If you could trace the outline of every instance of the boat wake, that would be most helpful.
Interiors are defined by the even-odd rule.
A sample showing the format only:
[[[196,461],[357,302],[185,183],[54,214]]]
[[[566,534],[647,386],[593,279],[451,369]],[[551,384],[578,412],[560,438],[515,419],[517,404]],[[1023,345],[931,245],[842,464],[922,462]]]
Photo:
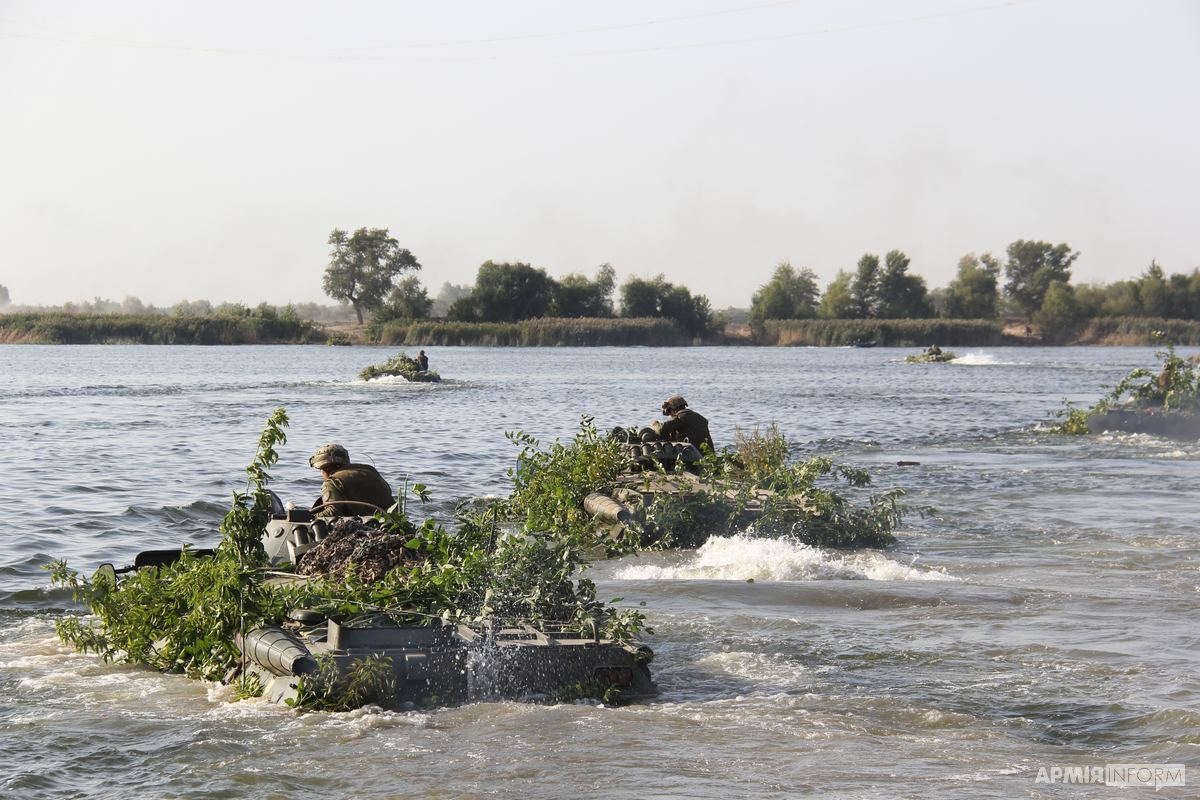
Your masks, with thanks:
[[[632,564],[616,571],[615,578],[631,580],[729,580],[733,581],[856,580],[889,581],[932,580],[960,580],[938,570],[922,569],[896,561],[877,551],[866,551],[842,554],[823,550],[790,540],[756,538],[742,534],[727,537],[712,537],[700,548],[681,562],[673,565]]]
[[[977,366],[1025,366],[1019,362],[1003,361],[998,360],[995,356],[989,353],[979,352],[968,352],[960,356],[955,357],[951,363],[958,365]]]

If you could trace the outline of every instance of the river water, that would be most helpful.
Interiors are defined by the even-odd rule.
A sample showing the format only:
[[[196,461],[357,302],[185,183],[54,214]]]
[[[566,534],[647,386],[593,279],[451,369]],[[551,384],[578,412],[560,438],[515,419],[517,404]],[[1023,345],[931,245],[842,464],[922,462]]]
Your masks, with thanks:
[[[968,351],[951,365],[909,365],[897,349],[440,348],[429,351],[443,384],[362,383],[354,375],[393,352],[381,348],[275,347],[0,346],[0,427],[7,470],[0,501],[0,796],[13,798],[456,797],[736,798],[741,797],[922,798],[1194,796],[1200,780],[1200,517],[1196,514],[1198,446],[1141,436],[1057,437],[1041,425],[1064,400],[1090,403],[1131,368],[1155,364],[1152,348],[1002,348]],[[227,688],[104,662],[61,645],[53,632],[54,619],[77,610],[41,568],[59,556],[88,573],[102,560],[128,564],[139,550],[216,542],[216,528],[272,409],[285,406],[292,422],[273,486],[284,498],[309,503],[320,484],[306,457],[321,443],[338,440],[397,484],[405,477],[431,486],[440,513],[465,498],[504,493],[516,451],[503,432],[521,429],[544,439],[571,436],[585,412],[603,427],[649,421],[666,395],[680,392],[709,419],[718,445],[732,442],[734,428],[777,423],[804,455],[819,453],[872,472],[876,488],[904,488],[911,503],[936,507],[932,517],[911,516],[888,551],[835,552],[737,535],[712,540],[700,550],[647,554],[593,565],[601,598],[646,603],[659,697],[628,707],[494,703],[422,712],[298,713],[258,701],[234,702]],[[1191,787],[1152,791],[1050,782],[1053,767],[1187,763]]]

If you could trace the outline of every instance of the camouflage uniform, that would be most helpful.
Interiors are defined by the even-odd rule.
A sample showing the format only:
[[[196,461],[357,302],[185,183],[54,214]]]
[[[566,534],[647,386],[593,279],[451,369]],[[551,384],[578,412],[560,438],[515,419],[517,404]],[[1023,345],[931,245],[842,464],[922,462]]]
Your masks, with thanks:
[[[698,448],[702,445],[706,445],[710,451],[716,450],[710,434],[707,420],[697,412],[685,407],[675,413],[673,417],[662,424],[659,430],[659,435],[664,439],[675,441],[688,441]]]
[[[364,506],[356,504],[339,504],[338,501],[354,501],[371,504],[384,511],[396,502],[390,486],[373,466],[360,464],[338,465],[337,470],[324,480],[321,491],[320,504],[333,503],[318,511],[318,516],[343,516],[372,514],[372,510]]]

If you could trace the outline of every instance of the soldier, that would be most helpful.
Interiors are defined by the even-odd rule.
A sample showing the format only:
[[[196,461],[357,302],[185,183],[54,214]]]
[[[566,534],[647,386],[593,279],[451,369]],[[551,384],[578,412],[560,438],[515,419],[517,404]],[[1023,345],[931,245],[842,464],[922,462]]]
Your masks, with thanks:
[[[427,372],[429,368],[429,362],[424,350],[420,350],[416,360],[418,371]]]
[[[346,448],[339,444],[327,444],[320,447],[309,460],[310,466],[319,469],[324,477],[320,498],[313,507],[324,506],[317,510],[317,516],[340,516],[374,514],[373,508],[382,511],[393,505],[396,501],[390,486],[372,465],[351,464]],[[355,501],[348,504],[340,501]]]
[[[682,396],[672,395],[662,405],[662,414],[671,418],[664,423],[654,421],[651,425],[663,439],[671,441],[687,441],[699,448],[703,445],[707,446],[709,453],[715,450],[706,418],[687,407],[687,402]]]

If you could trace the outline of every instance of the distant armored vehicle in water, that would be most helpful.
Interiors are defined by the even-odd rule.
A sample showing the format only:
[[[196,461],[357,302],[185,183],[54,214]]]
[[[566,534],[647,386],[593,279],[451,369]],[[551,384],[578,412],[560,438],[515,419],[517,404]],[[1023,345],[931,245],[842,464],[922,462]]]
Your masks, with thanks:
[[[440,374],[428,369],[428,360],[423,357],[423,350],[419,360],[409,357],[404,353],[400,353],[392,357],[382,364],[369,366],[361,371],[360,376],[362,380],[367,381],[381,377],[402,377],[406,380],[413,382],[441,382]]]

